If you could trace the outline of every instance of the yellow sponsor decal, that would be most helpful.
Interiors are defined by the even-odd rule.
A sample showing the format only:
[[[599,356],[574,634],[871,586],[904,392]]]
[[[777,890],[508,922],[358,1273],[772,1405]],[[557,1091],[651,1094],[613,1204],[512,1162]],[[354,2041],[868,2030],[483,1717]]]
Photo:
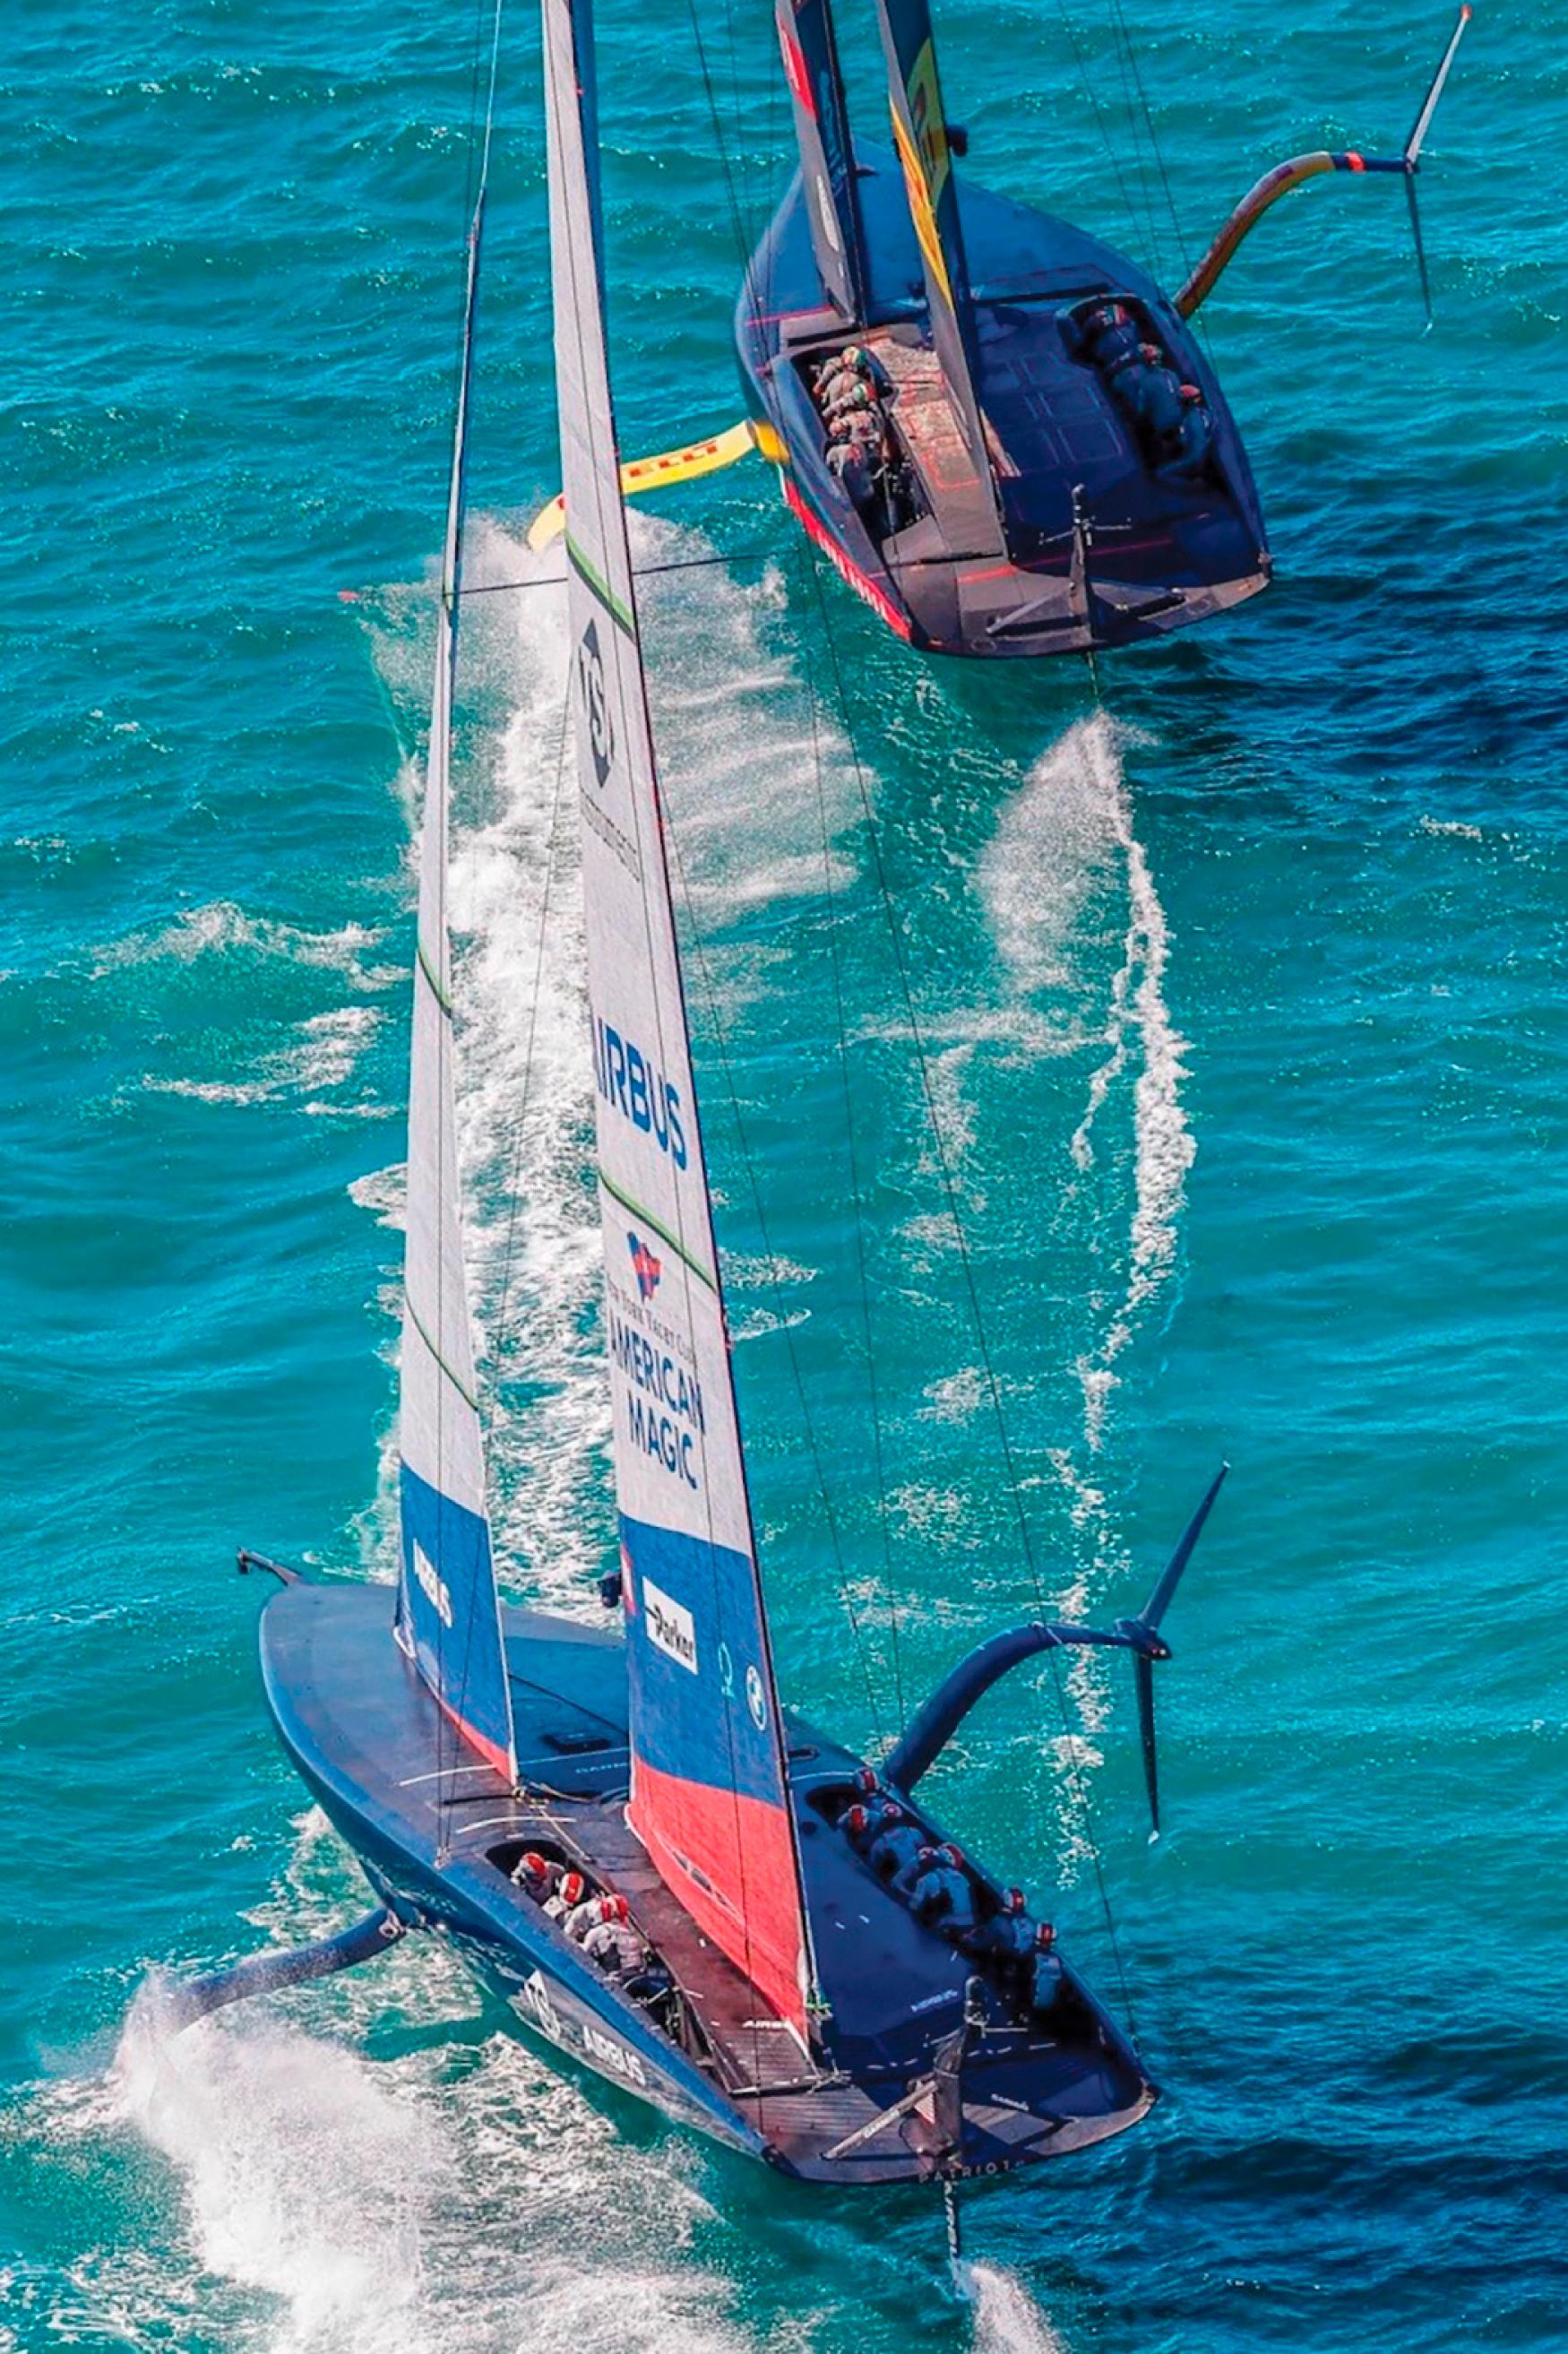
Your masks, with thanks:
[[[939,202],[950,168],[944,114],[932,40],[927,39],[916,59],[906,83],[906,99],[923,166],[926,184],[933,211]]]
[[[908,205],[929,286],[938,290],[950,310],[954,302],[921,154],[917,153],[896,112],[893,117],[893,128],[906,183]]]

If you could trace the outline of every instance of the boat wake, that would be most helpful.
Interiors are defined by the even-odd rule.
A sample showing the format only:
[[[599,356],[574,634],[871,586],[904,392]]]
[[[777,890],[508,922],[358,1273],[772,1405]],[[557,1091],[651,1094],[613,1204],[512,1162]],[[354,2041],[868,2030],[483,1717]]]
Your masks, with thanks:
[[[134,2245],[104,2247],[83,2258],[56,2297],[55,2311],[94,2339],[142,2347],[199,2339],[280,2354],[382,2354],[388,2344],[440,2354],[747,2354],[757,2341],[728,2312],[736,2290],[698,2259],[694,2235],[717,2221],[696,2183],[701,2154],[676,2137],[639,2144],[555,2068],[482,2019],[467,1973],[429,1938],[390,1951],[367,1973],[206,2020],[176,2034],[155,1979],[137,1996],[107,2075],[66,2078],[36,2089],[26,2104],[28,2135],[55,2148],[90,2139],[138,2147],[168,2169],[183,2209],[183,2224]],[[296,1941],[334,1928],[364,1893],[323,1817],[303,1817],[282,1882],[254,1921],[275,1943]]]
[[[1102,712],[1070,727],[1041,758],[1001,815],[980,872],[994,938],[1015,985],[1038,1013],[1045,1050],[1089,1063],[1080,1109],[1066,1149],[1071,1173],[1054,1216],[1059,1232],[1080,1221],[1089,1261],[1076,1288],[1087,1300],[1091,1320],[1075,1346],[1072,1368],[1082,1403],[1079,1441],[1053,1448],[1050,1459],[1065,1494],[1077,1573],[1054,1599],[1066,1617],[1088,1616],[1095,1598],[1130,1567],[1099,1467],[1119,1362],[1179,1265],[1180,1217],[1195,1147],[1181,1103],[1185,1047],[1163,994],[1171,936],[1147,854],[1134,830],[1123,756],[1128,735]],[[1070,1877],[1090,1854],[1078,1805],[1068,1801],[1080,1772],[1102,1762],[1096,1740],[1108,1715],[1108,1679],[1089,1652],[1075,1652],[1063,1672],[1080,1726],[1054,1744],[1063,1797],[1064,1874]]]
[[[1067,1044],[1090,1044],[1097,1055],[1069,1150],[1079,1193],[1092,1192],[1103,1161],[1114,1183],[1125,1154],[1119,1140],[1105,1133],[1118,1102],[1130,1105],[1130,1205],[1118,1294],[1107,1299],[1102,1329],[1077,1359],[1085,1449],[1091,1458],[1101,1450],[1117,1362],[1176,1267],[1186,1176],[1196,1149],[1181,1103],[1186,1044],[1172,1023],[1164,995],[1170,932],[1146,854],[1134,831],[1122,754],[1127,734],[1103,713],[1072,726],[1035,766],[1021,791],[1003,811],[980,872],[996,941],[1017,985],[1032,998],[1067,1001]],[[1086,1023],[1082,1008],[1100,989],[1107,893],[1125,894],[1125,924],[1100,1022]],[[1092,1510],[1099,1500],[1086,1485],[1080,1500]]]
[[[973,2354],[1067,2354],[1064,2342],[1012,2273],[982,2262],[969,2262],[960,2266],[960,2285],[975,2306]]]

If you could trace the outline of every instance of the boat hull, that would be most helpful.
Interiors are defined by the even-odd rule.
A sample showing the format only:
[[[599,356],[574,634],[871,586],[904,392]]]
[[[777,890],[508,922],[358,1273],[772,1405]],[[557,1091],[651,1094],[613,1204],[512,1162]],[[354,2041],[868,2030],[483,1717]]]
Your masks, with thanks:
[[[524,1789],[516,1795],[462,1747],[392,1638],[389,1589],[298,1584],[272,1596],[261,1618],[261,1661],[270,1711],[290,1759],[399,1921],[446,1942],[503,2005],[513,2026],[682,2125],[800,2179],[860,2184],[996,2173],[1101,2139],[1137,2121],[1156,2097],[1128,2046],[1075,1979],[1074,2041],[1043,2045],[1000,2023],[968,2076],[959,2143],[938,2146],[928,2120],[905,2096],[958,2018],[969,1965],[880,1889],[863,1891],[864,1871],[809,1796],[847,1783],[857,1761],[802,1726],[792,1727],[813,1914],[834,1942],[823,1976],[834,2019],[810,2053],[701,1935],[658,1880],[625,1824],[624,1653],[619,1639],[541,1613],[504,1612]],[[626,1894],[634,1917],[682,1990],[673,2024],[605,1974],[510,1880],[510,1863],[535,1844]],[[875,1934],[864,1925],[880,1898],[889,1917]],[[868,1933],[884,1938],[874,1956],[856,1949]]]
[[[1128,260],[1067,224],[966,183],[962,203],[980,360],[978,387],[1001,508],[977,481],[938,376],[920,294],[920,264],[895,157],[870,145],[857,150],[870,265],[866,325],[856,335],[894,381],[888,409],[926,512],[916,525],[889,533],[868,521],[827,465],[825,430],[809,390],[811,367],[846,340],[843,325],[824,305],[798,177],[747,268],[735,323],[742,385],[762,452],[777,466],[786,504],[810,540],[894,632],[922,651],[1004,659],[1082,652],[1152,641],[1235,606],[1265,588],[1271,573],[1258,498],[1242,443],[1212,366],[1166,296]],[[1184,381],[1197,387],[1213,431],[1202,478],[1181,481],[1150,465],[1111,392],[1073,348],[1073,316],[1097,297],[1131,302]]]

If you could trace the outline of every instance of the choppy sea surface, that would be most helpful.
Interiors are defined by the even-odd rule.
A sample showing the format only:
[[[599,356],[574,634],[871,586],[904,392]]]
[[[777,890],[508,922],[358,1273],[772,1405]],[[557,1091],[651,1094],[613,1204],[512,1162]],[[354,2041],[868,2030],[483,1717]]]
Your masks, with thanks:
[[[362,1899],[354,1867],[302,1794],[265,1722],[245,1543],[351,1576],[387,1575],[413,814],[431,642],[471,143],[472,12],[407,0],[36,0],[6,14],[0,127],[9,330],[1,433],[12,589],[0,635],[8,758],[0,813],[0,2348],[245,2349],[245,2354],[1470,2354],[1568,2345],[1564,10],[1478,14],[1423,175],[1438,324],[1425,337],[1401,203],[1392,186],[1339,180],[1291,198],[1213,301],[1212,346],[1256,469],[1277,584],[1245,612],[1105,666],[942,666],[912,657],[830,578],[820,585],[761,471],[717,476],[646,512],[648,631],[738,1362],[788,1697],[861,1743],[980,1635],[1034,1606],[984,1368],[1001,1396],[1032,1549],[1049,1596],[1134,1607],[1222,1456],[1234,1465],[1171,1625],[1163,1674],[1167,1836],[1150,1846],[1128,1693],[1116,1678],[1004,1689],[942,1767],[939,1803],[960,1835],[1054,1912],[1065,1941],[1134,2019],[1167,2099],[1139,2133],[975,2195],[960,2297],[928,2193],[856,2202],[792,2190],[556,2070],[437,1954],[230,2016],[175,2044],[136,2005],[149,1971],[197,1966],[345,1921]],[[609,1534],[571,811],[559,788],[563,624],[549,571],[522,544],[555,486],[537,27],[519,6],[507,37],[476,418],[455,909],[476,1307],[496,1400],[506,1584],[585,1609]],[[1446,31],[1445,10],[969,1],[944,8],[949,111],[982,178],[1070,214],[1172,280],[1266,162],[1323,143],[1397,143]],[[628,451],[666,447],[736,412],[728,330],[739,237],[759,227],[788,171],[785,106],[765,8],[599,7],[613,362]],[[860,120],[874,130],[874,31],[845,7]]]

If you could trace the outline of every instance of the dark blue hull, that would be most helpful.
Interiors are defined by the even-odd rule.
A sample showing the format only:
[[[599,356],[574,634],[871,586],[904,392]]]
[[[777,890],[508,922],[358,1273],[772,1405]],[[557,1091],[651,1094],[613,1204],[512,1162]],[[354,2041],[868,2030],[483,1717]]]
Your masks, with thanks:
[[[509,1609],[503,1614],[524,1788],[517,1795],[464,1750],[392,1639],[389,1588],[297,1584],[272,1596],[262,1617],[261,1652],[268,1698],[289,1755],[399,1920],[448,1940],[527,2031],[675,2120],[803,2179],[869,2183],[1001,2171],[1098,2140],[1137,2121],[1155,2097],[1133,2052],[1082,1984],[1069,1974],[1061,2014],[1049,2033],[1030,2024],[998,1988],[991,2020],[966,2066],[959,2146],[938,2145],[929,2119],[906,2097],[959,2021],[970,1963],[909,1914],[832,1827],[832,1794],[845,1788],[858,1761],[803,1727],[791,1727],[798,1818],[827,2017],[809,2051],[697,1928],[660,1881],[626,1825],[625,1668],[621,1641],[564,1620]],[[511,1865],[527,1846],[538,1846],[626,1897],[633,1918],[673,1984],[672,1997],[651,2008],[605,1973],[510,1879]]]
[[[859,190],[871,268],[866,327],[857,335],[895,383],[887,411],[916,492],[916,518],[895,521],[854,503],[828,466],[826,435],[809,387],[815,363],[846,341],[844,327],[824,306],[798,178],[751,261],[735,323],[743,386],[764,453],[778,465],[786,504],[844,578],[896,633],[924,651],[1012,658],[1145,642],[1231,608],[1266,586],[1270,568],[1257,495],[1243,447],[1212,366],[1168,299],[1132,262],[1071,226],[966,183],[961,198],[980,361],[978,393],[991,444],[997,498],[973,476],[937,373],[920,290],[920,266],[896,161],[887,151],[861,147]],[[1079,348],[1079,322],[1098,297],[1128,302],[1174,370],[1199,393],[1213,437],[1202,470],[1187,477],[1153,464],[1138,429]]]

